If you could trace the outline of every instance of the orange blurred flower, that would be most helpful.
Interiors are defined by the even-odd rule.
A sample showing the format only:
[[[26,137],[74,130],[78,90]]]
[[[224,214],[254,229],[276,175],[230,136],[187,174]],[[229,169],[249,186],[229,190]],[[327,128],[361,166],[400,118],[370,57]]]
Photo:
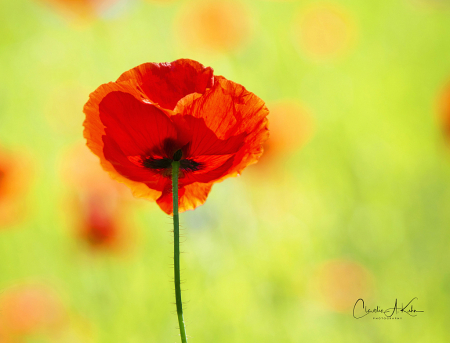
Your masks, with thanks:
[[[213,184],[231,176],[236,176],[248,165],[256,162],[262,153],[262,144],[268,137],[267,118],[268,111],[263,101],[240,85],[219,76],[213,76],[213,69],[191,60],[183,59],[168,63],[145,63],[124,73],[117,81],[102,85],[92,94],[84,109],[86,115],[84,135],[88,146],[100,159],[103,167],[115,179],[126,184],[132,189],[135,196],[153,200],[168,214],[172,214],[171,162],[180,154],[179,201],[180,211],[193,209],[204,203]]]
[[[372,292],[372,279],[371,275],[367,269],[358,263],[349,260],[341,259],[330,260],[323,264],[318,270],[316,276],[313,280],[313,288],[317,291],[320,298],[327,307],[337,312],[348,312],[359,298],[367,298],[371,296]]]
[[[24,218],[25,206],[24,198],[30,178],[30,173],[31,169],[29,165],[29,159],[22,157],[18,153],[13,154],[0,150],[0,226],[11,225],[20,218]]]
[[[280,158],[286,157],[287,154],[293,153],[299,149],[310,140],[313,134],[315,125],[313,118],[308,110],[299,102],[292,100],[285,100],[270,104],[271,113],[270,130],[271,134],[264,146],[264,154],[259,162],[266,166],[270,163],[276,166],[276,161]]]
[[[438,100],[438,108],[437,110],[439,118],[440,124],[442,125],[442,129],[444,134],[450,143],[450,81],[442,91]]]
[[[60,328],[64,318],[64,312],[63,307],[58,297],[50,288],[43,285],[35,284],[28,284],[12,287],[2,292],[0,299],[0,322],[2,325],[2,330],[4,337],[12,338],[16,338],[32,334],[44,332],[51,332]]]
[[[343,54],[350,46],[354,39],[355,32],[355,28],[350,16],[345,10],[340,8],[335,5],[322,4],[320,5],[314,5],[306,9],[301,11],[294,22],[293,29],[293,34],[294,42],[298,45],[302,52],[306,53],[310,58],[317,59],[325,59],[337,56]]]
[[[251,18],[248,10],[242,3],[235,1],[197,1],[195,2],[189,2],[181,13],[179,18],[176,22],[178,34],[182,43],[197,48],[205,48],[210,50],[227,51],[234,50],[244,45],[249,39],[251,35]]]

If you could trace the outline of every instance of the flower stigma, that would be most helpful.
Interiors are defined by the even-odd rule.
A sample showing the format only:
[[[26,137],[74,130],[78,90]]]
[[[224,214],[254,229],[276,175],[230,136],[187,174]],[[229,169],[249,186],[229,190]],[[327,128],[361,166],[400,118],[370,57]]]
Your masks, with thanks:
[[[182,152],[181,149],[179,149],[174,153],[173,158],[173,160],[176,161],[180,161],[182,156]]]

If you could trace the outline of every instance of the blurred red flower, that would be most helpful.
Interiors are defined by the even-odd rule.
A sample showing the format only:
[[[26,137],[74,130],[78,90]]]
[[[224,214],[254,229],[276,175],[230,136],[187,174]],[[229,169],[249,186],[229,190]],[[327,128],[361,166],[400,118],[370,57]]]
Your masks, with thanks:
[[[128,250],[132,237],[132,231],[130,227],[128,212],[131,198],[125,186],[113,181],[103,172],[94,155],[84,146],[78,146],[65,154],[62,163],[62,172],[65,183],[70,187],[72,195],[71,207],[66,212],[73,214],[70,224],[76,229],[76,233],[81,242],[93,251],[102,250],[121,252]]]
[[[179,185],[179,211],[193,209],[204,203],[213,184],[231,176],[236,176],[248,165],[256,162],[263,152],[262,143],[268,138],[267,119],[268,111],[263,101],[240,85],[219,76],[214,76],[212,68],[204,66],[194,60],[182,59],[169,63],[145,63],[122,74],[117,81],[102,85],[93,92],[84,108],[86,116],[84,134],[88,146],[100,159],[102,166],[115,179],[128,185],[135,196],[155,200],[165,213],[172,214],[171,164],[175,153],[181,154]]]
[[[89,194],[89,198],[83,202],[82,211],[84,215],[83,225],[81,233],[85,240],[93,246],[112,245],[117,239],[117,233],[118,231],[114,214],[109,210],[113,207],[109,205],[102,196],[101,194]]]

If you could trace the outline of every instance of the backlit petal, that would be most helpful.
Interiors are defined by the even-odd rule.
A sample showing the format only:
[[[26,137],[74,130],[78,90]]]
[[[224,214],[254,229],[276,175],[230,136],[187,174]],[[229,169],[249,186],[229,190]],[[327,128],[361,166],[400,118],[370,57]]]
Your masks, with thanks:
[[[263,151],[262,144],[268,137],[267,120],[268,111],[263,101],[252,93],[248,91],[242,86],[226,79],[220,76],[215,77],[216,82],[213,88],[205,92],[203,96],[199,97],[188,97],[181,99],[176,108],[186,116],[193,116],[197,118],[203,118],[207,127],[221,140],[234,140],[233,145],[237,143],[238,139],[242,141],[242,145],[236,153],[233,164],[221,179],[236,175],[249,164],[255,163]],[[203,148],[207,148],[207,144],[200,144]]]
[[[105,144],[104,151],[105,157],[112,165],[115,170],[122,176],[129,180],[145,183],[149,187],[155,190],[162,191],[168,182],[169,184],[171,180],[153,170],[137,165],[131,161],[129,157],[124,154],[116,142],[108,136],[105,135],[103,139]]]
[[[117,82],[123,82],[131,79],[136,81],[141,89],[151,101],[158,104],[162,107],[168,109],[173,110],[180,99],[191,93],[204,93],[206,89],[212,87],[214,82],[213,75],[213,69],[209,67],[205,67],[201,64],[195,61],[187,59],[181,59],[170,63],[145,63],[126,72],[120,76]]]
[[[177,128],[178,132],[186,132],[189,143],[186,153],[186,157],[190,157],[194,158],[201,155],[216,155],[237,153],[244,143],[245,137],[244,133],[225,139],[219,139],[216,133],[206,126],[205,120],[202,118],[198,118],[188,115],[177,115],[172,117],[173,122]]]
[[[181,211],[192,210],[201,205],[205,202],[210,191],[212,187],[213,183],[193,183],[179,190],[179,210]],[[173,208],[172,193],[169,187],[161,196],[157,201],[158,204],[163,211],[170,215],[174,214],[173,213]]]
[[[100,162],[104,170],[108,172],[112,178],[127,185],[132,191],[134,196],[143,198],[156,200],[161,194],[161,191],[157,191],[140,182],[136,182],[126,178],[119,174],[109,161],[106,160],[103,151],[103,143],[102,136],[105,135],[105,128],[100,119],[99,110],[99,105],[103,98],[109,93],[115,91],[120,91],[128,93],[138,98],[143,96],[133,83],[129,82],[117,83],[110,82],[97,88],[97,90],[90,94],[90,97],[83,110],[86,115],[86,119],[83,124],[84,128],[83,134],[87,141],[87,145],[93,153],[100,158]]]
[[[184,177],[182,172],[179,183],[182,186],[196,182],[208,183],[222,178],[224,174],[226,174],[233,164],[234,154],[230,154],[228,155],[217,155],[197,156],[195,159],[196,162],[200,163],[203,167],[197,171],[186,173]]]
[[[111,92],[102,100],[99,106],[100,118],[105,128],[105,134],[116,142],[125,155],[146,155],[153,154],[159,157],[172,157],[170,156],[165,156],[164,145],[169,141],[175,141],[177,138],[177,133],[174,125],[167,115],[154,105],[137,100],[133,95],[122,92]]]

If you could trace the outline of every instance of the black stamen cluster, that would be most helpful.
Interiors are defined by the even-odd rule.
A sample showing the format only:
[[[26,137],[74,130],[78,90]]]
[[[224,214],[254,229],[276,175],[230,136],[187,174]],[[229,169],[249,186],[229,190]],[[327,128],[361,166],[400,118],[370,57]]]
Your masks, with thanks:
[[[157,170],[166,169],[170,167],[172,162],[172,159],[166,158],[158,159],[148,158],[143,161],[142,165],[147,168]]]
[[[185,159],[180,161],[180,170],[185,171],[189,171],[191,172],[199,170],[203,168],[203,164],[190,159]]]
[[[160,159],[148,158],[143,161],[142,165],[146,168],[157,170],[165,170],[170,168],[173,161],[180,161],[180,171],[191,172],[196,171],[203,168],[203,163],[197,162],[192,159],[182,159],[182,150],[178,150],[173,154],[173,159],[165,158]]]

